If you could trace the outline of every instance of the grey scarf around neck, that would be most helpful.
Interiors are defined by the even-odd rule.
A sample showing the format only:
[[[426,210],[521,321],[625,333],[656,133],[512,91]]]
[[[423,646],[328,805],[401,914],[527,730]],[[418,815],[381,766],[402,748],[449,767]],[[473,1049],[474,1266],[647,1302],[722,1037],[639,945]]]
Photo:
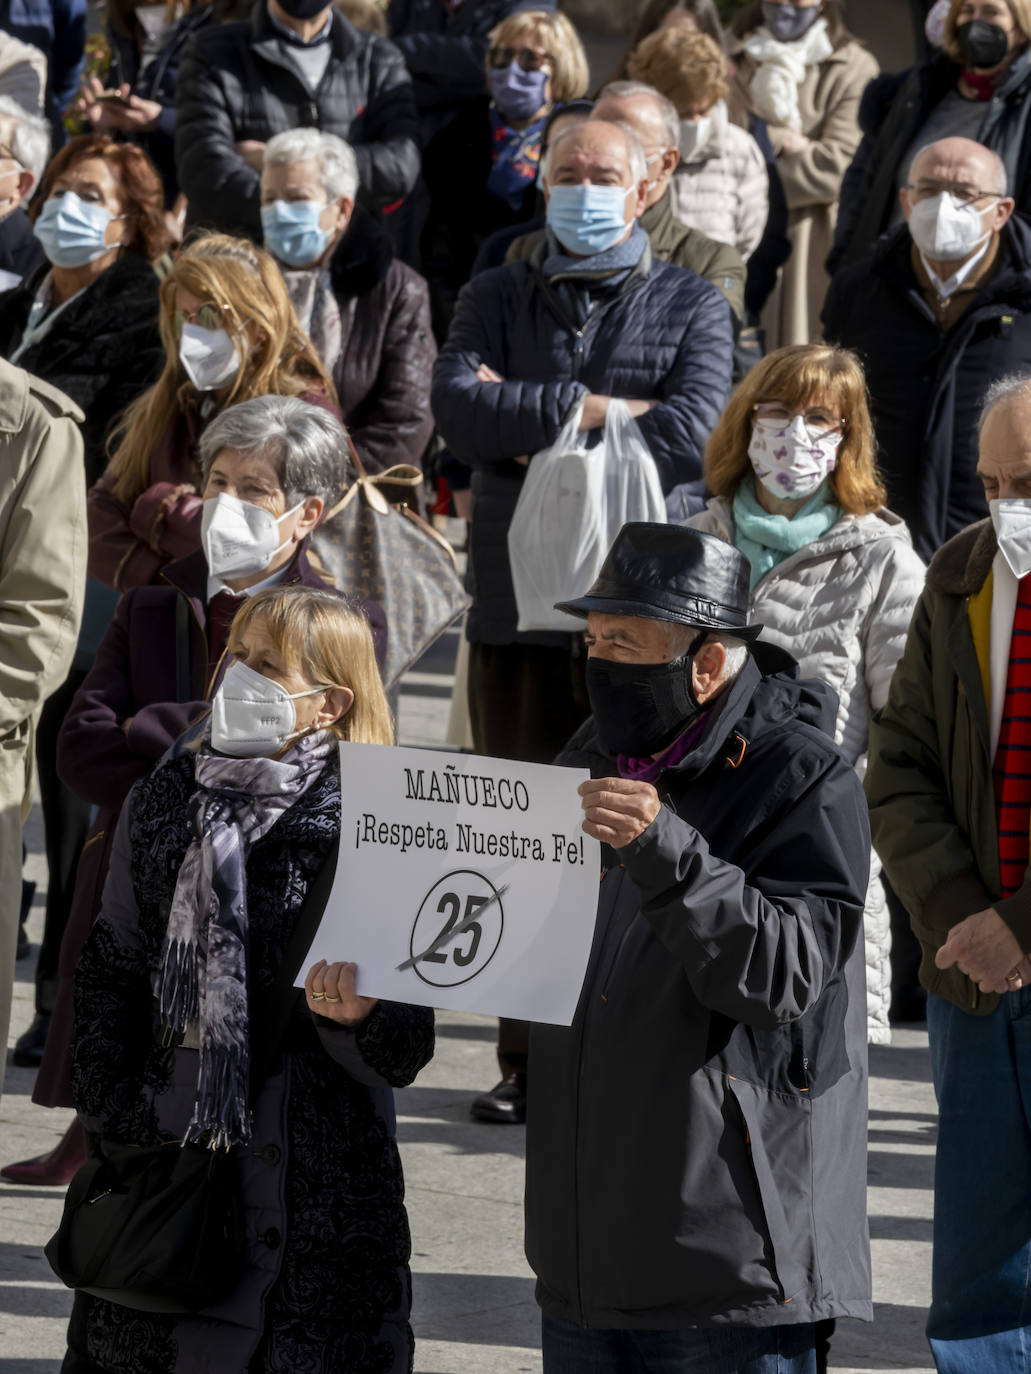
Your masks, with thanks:
[[[626,239],[601,253],[580,259],[566,254],[549,228],[547,232],[548,252],[540,268],[541,273],[581,324],[587,320],[596,305],[616,294],[640,262],[649,246],[648,236],[637,221]]]
[[[223,1147],[246,1142],[250,1136],[248,980],[249,929],[245,865],[250,849],[319,778],[338,742],[328,730],[302,737],[282,759],[227,757],[211,750],[209,725],[197,756],[191,823],[194,835],[182,862],[174,892],[155,989],[162,1025],[180,1038],[194,1022],[198,1023],[200,1052],[195,1107],[183,1140]]]

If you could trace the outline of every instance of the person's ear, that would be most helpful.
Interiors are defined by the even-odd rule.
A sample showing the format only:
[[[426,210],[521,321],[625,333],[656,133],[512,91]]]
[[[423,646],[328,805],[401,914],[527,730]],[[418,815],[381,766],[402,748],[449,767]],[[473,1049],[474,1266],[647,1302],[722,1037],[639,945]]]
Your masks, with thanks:
[[[899,189],[899,202],[904,217],[908,223],[912,210],[912,203],[910,193],[906,188]]]
[[[989,218],[990,227],[994,232],[998,232],[1014,213],[1015,201],[1012,197],[1002,197],[994,203]]]
[[[32,171],[23,168],[19,173],[17,186],[19,187],[17,193],[20,201],[24,202],[28,200],[36,184],[37,179]]]
[[[697,701],[703,705],[714,696],[721,686],[721,680],[726,661],[726,648],[716,640],[707,640],[695,654],[692,663],[692,683]]]
[[[666,177],[671,177],[675,171],[681,159],[679,149],[677,148],[667,148],[663,155],[661,176]]]
[[[321,227],[328,230],[331,234],[342,233],[346,230],[354,213],[355,203],[354,199],[346,196],[341,196],[336,200],[328,203],[320,218]],[[328,224],[322,224],[323,217],[330,219]]]
[[[297,515],[297,520],[292,537],[298,543],[314,530],[322,516],[324,509],[324,503],[321,497],[314,496],[306,499],[303,506]]]
[[[538,186],[539,189],[544,198],[545,206],[547,206],[550,196],[550,189],[546,178],[542,176],[539,181]]]
[[[647,207],[647,201],[649,186],[647,175],[630,191],[636,191],[636,195],[627,195],[631,203],[632,218],[639,219]]]
[[[344,687],[335,687],[327,690],[324,701],[316,713],[313,724],[316,728],[321,729],[327,728],[345,716],[353,706],[354,700],[354,694],[351,689]]]

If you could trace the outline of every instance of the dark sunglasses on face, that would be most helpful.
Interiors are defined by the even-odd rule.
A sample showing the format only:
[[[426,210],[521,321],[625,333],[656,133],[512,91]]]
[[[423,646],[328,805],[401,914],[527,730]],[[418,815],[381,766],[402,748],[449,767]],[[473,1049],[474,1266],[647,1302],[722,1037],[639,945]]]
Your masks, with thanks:
[[[528,72],[540,70],[544,66],[552,67],[552,58],[547,54],[538,53],[528,49],[515,49],[508,47],[500,47],[489,50],[488,59],[490,65],[495,68],[502,68],[510,66],[513,61],[517,62],[522,70]]]
[[[225,326],[225,320],[222,310],[216,305],[212,303],[205,303],[193,311],[174,311],[172,318],[173,331],[177,337],[181,336],[184,324],[189,324],[197,326],[210,331],[215,331]]]

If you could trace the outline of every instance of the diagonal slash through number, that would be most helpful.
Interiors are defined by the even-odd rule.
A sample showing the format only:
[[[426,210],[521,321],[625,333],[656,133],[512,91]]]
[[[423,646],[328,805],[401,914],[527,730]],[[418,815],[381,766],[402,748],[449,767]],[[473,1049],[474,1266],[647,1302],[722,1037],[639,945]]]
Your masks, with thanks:
[[[396,966],[396,971],[404,971],[413,967],[451,942],[464,932],[492,906],[500,902],[509,889],[510,884],[505,884],[495,892],[493,896],[457,925],[441,934],[421,953],[412,956]]]

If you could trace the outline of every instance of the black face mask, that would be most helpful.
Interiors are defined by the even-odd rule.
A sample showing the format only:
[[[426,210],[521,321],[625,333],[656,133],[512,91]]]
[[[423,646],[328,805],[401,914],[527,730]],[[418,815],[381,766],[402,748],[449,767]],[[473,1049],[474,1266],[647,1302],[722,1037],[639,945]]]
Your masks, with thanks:
[[[692,668],[696,650],[703,635],[687,653],[669,663],[649,664],[621,663],[589,657],[586,667],[586,685],[601,743],[611,755],[641,758],[660,753],[677,739],[702,710],[693,691]]]
[[[277,0],[283,11],[292,18],[303,20],[310,20],[326,9],[326,0]]]
[[[1008,34],[998,26],[982,20],[973,20],[956,28],[956,39],[966,65],[971,68],[990,70],[1003,62],[1008,52]]]

